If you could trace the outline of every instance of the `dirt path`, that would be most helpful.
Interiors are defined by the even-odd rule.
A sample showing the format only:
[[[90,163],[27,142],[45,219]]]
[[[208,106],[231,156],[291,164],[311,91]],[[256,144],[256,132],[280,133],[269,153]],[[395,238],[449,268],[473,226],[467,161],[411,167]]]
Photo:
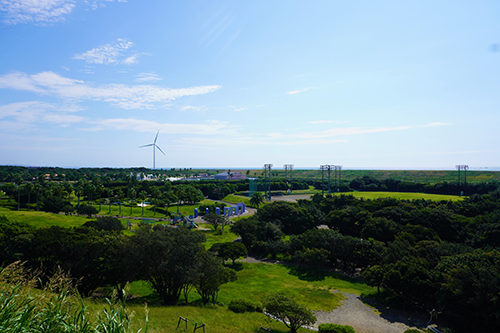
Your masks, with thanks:
[[[363,303],[359,296],[352,294],[348,294],[344,293],[345,299],[340,307],[329,312],[320,311],[314,312],[318,320],[315,327],[323,323],[334,323],[342,325],[349,325],[353,327],[357,333],[403,333],[406,329],[415,328],[414,325],[425,326],[426,321],[419,316],[385,308],[386,309],[374,308]],[[384,311],[381,314],[380,310]]]
[[[363,303],[359,295],[343,293],[346,299],[342,301],[339,307],[329,312],[323,311],[313,311],[318,319],[313,328],[317,328],[319,324],[328,323],[332,323],[351,326],[355,329],[356,333],[402,333],[416,325],[420,327],[425,327],[427,320],[422,314],[408,313],[392,309],[381,304],[376,304],[376,308]],[[276,260],[272,260],[265,258],[250,256],[240,261],[252,263],[287,264]]]

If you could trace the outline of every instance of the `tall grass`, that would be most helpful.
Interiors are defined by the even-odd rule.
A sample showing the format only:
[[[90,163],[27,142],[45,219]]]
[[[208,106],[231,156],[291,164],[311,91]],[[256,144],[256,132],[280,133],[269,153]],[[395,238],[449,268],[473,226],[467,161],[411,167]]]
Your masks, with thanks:
[[[1,289],[0,296],[0,332],[11,333],[45,332],[49,333],[134,333],[130,326],[132,314],[125,307],[125,302],[112,303],[109,299],[104,308],[95,314],[89,311],[83,300],[78,294],[74,293],[69,282],[69,275],[62,272],[55,274],[42,289],[34,289],[35,285],[42,288],[39,273],[26,271],[19,261],[8,266],[0,271],[0,285]],[[146,327],[144,332],[148,331],[148,320],[146,314]]]

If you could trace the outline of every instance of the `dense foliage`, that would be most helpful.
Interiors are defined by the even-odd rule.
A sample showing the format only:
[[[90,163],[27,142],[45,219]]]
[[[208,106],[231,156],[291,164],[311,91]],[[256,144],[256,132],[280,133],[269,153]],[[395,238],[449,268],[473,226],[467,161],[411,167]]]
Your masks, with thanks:
[[[220,285],[236,279],[232,270],[223,266],[220,260],[202,246],[205,239],[204,235],[182,228],[172,228],[157,226],[152,229],[144,227],[128,238],[119,231],[123,228],[116,218],[99,218],[77,228],[50,227],[46,228],[34,228],[20,223],[8,221],[5,217],[0,217],[0,262],[8,264],[19,260],[25,261],[28,268],[41,271],[44,277],[48,279],[61,269],[70,273],[73,281],[82,295],[88,295],[100,287],[115,286],[118,291],[122,291],[126,283],[141,279],[149,281],[164,304],[176,304],[183,292],[187,292],[192,285],[202,297],[203,302],[216,301]]]
[[[500,328],[500,248],[500,192],[496,190],[488,194],[474,195],[459,202],[441,201],[383,199],[369,200],[357,199],[350,195],[328,196],[314,195],[312,200],[295,203],[278,202],[267,204],[255,216],[236,222],[232,227],[232,231],[240,235],[245,246],[252,252],[265,256],[290,260],[310,265],[340,269],[352,273],[360,272],[369,284],[385,290],[397,302],[429,309],[435,308],[462,325],[480,327],[487,329]]]
[[[314,324],[317,320],[313,312],[282,293],[272,293],[266,300],[263,305],[266,312],[275,318],[283,322],[290,330],[290,332],[295,333],[301,326]]]

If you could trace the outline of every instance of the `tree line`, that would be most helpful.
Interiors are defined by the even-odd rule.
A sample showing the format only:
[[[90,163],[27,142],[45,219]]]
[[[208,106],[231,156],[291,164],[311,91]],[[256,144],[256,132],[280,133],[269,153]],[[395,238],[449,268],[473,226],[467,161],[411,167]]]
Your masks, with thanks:
[[[230,228],[239,235],[249,251],[262,255],[319,267],[339,269],[352,274],[361,274],[369,284],[384,290],[385,297],[406,306],[415,306],[425,309],[437,309],[463,327],[496,330],[500,328],[500,254],[500,189],[487,194],[475,195],[458,202],[442,201],[384,199],[368,200],[358,199],[350,195],[330,196],[314,195],[311,200],[300,200],[296,203],[274,202],[261,207],[255,216],[237,222]]]
[[[68,272],[82,295],[90,295],[99,287],[114,286],[118,292],[122,291],[126,283],[139,280],[148,281],[163,303],[169,305],[177,304],[181,298],[187,303],[189,294],[194,288],[201,297],[203,303],[216,302],[220,286],[236,279],[235,271],[223,265],[223,259],[242,255],[241,251],[236,254],[232,253],[226,244],[218,244],[216,249],[209,251],[204,248],[205,237],[202,233],[191,231],[185,228],[171,228],[158,225],[152,228],[147,225],[140,228],[131,236],[126,236],[121,232],[122,226],[118,219],[111,217],[105,217],[90,221],[78,228],[66,228],[54,226],[46,228],[36,228],[26,224],[10,221],[4,216],[0,216],[0,260],[4,265],[18,261],[25,262],[26,267],[41,272],[44,279],[49,279],[60,270]]]

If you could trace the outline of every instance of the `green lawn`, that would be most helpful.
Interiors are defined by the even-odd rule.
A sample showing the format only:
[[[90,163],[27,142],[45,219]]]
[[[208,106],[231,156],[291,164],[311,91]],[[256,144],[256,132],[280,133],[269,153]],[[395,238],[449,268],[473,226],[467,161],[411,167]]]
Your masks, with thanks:
[[[53,226],[74,227],[82,225],[90,219],[82,216],[67,216],[63,214],[56,214],[39,211],[38,212],[33,210],[28,211],[24,209],[17,211],[17,204],[13,203],[13,201],[9,202],[5,199],[0,199],[0,215],[5,215],[9,221],[14,221],[21,222],[40,227]]]
[[[300,267],[293,265],[281,265],[261,263],[256,264],[237,262],[234,267],[237,271],[238,279],[222,286],[219,293],[218,302],[227,306],[233,298],[242,298],[258,302],[263,302],[271,292],[278,291],[284,292],[298,302],[305,305],[311,309],[329,311],[339,306],[344,297],[341,292],[368,295],[376,293],[376,288],[372,288],[361,282],[326,271]],[[145,282],[138,281],[131,285],[130,293],[139,297],[130,302],[130,309],[137,313],[137,320],[141,320],[143,311],[142,304],[147,301],[151,304],[149,308],[150,328],[155,332],[175,332],[179,316],[189,319],[188,331],[194,330],[194,322],[207,324],[207,332],[257,332],[260,326],[270,327],[275,332],[287,332],[286,327],[281,323],[272,321],[262,314],[252,313],[236,314],[221,306],[201,306],[199,296],[194,289],[190,294],[188,305],[184,305],[169,307],[161,307],[155,300],[154,295]],[[300,332],[309,332],[303,328]]]
[[[222,231],[221,226],[219,226],[217,232],[213,230],[215,229],[211,225],[204,223],[199,223],[198,226],[204,229],[210,229],[208,230],[197,230],[204,234],[206,238],[206,242],[204,244],[208,250],[213,244],[217,243],[230,242],[235,240],[238,236],[230,231],[230,226],[226,225],[223,232]]]
[[[232,203],[232,204],[243,203],[246,205],[244,206],[250,206],[250,201],[249,197],[231,194],[226,196],[222,199],[222,201]]]
[[[445,195],[433,194],[421,193],[399,192],[349,192],[344,194],[348,195],[350,194],[358,198],[370,199],[385,198],[389,197],[394,198],[405,200],[425,199],[426,200],[439,201],[443,200],[447,201],[449,200],[454,201],[458,201],[463,199],[464,197],[457,196],[453,195]]]

